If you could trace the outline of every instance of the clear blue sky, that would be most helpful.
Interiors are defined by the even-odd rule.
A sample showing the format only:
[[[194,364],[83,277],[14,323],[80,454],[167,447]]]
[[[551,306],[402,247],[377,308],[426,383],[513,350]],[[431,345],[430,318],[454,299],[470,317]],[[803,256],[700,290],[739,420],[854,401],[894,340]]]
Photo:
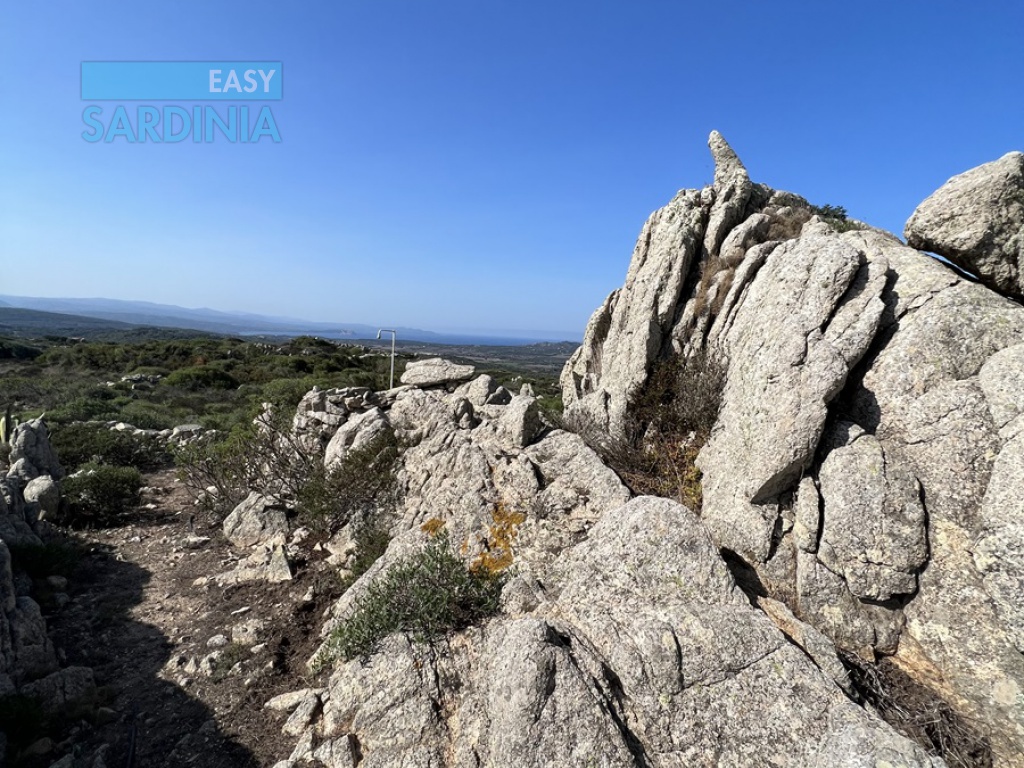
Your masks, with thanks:
[[[578,335],[604,296],[621,283],[642,221],[681,188],[709,184],[713,169],[705,142],[710,129],[722,131],[756,180],[847,209],[852,216],[899,233],[912,208],[950,176],[1024,146],[1024,4],[1009,2],[748,2],[408,0],[142,3],[56,0],[52,2],[5,2],[0,13],[0,294],[125,298],[336,321],[399,324],[437,330],[550,330]],[[83,141],[80,62],[91,60],[225,60],[276,59],[284,62],[284,100],[271,105],[283,139],[280,144],[91,144]]]

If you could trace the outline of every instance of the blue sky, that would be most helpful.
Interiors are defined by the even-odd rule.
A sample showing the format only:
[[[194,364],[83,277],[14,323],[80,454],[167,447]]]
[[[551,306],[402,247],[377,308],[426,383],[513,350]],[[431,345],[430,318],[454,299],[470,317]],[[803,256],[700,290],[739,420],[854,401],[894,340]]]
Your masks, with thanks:
[[[850,215],[898,233],[916,205],[950,176],[1024,146],[1024,5],[1010,2],[799,3],[618,1],[376,0],[292,3],[266,2],[6,2],[0,12],[0,94],[0,294],[125,298],[313,319],[466,331],[527,330],[579,336],[592,310],[622,281],[642,221],[681,188],[709,184],[714,170],[705,143],[711,129],[722,131],[756,180],[849,210]],[[272,104],[282,143],[85,143],[78,75],[82,60],[278,60],[284,64],[284,100]]]

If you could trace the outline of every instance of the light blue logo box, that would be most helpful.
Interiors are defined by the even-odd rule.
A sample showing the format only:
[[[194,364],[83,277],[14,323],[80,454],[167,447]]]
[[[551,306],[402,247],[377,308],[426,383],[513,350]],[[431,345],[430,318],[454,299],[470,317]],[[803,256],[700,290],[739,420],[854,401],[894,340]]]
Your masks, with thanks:
[[[262,101],[281,100],[283,92],[283,67],[280,61],[222,61],[218,62],[83,62],[81,66],[81,99],[91,101],[117,100],[236,101]]]

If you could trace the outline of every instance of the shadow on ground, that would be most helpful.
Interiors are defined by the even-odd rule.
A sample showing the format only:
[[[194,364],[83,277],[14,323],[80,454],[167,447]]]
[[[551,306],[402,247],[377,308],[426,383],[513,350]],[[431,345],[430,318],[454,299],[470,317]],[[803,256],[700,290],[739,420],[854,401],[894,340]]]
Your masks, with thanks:
[[[171,657],[175,645],[160,629],[132,618],[132,609],[141,603],[152,574],[138,565],[120,560],[112,548],[79,539],[83,554],[73,581],[73,599],[61,612],[47,618],[51,636],[67,664],[91,667],[116,716],[108,723],[97,726],[80,744],[80,753],[87,754],[105,743],[110,745],[105,760],[108,768],[260,768],[256,757],[231,735],[221,731],[210,708],[189,694],[187,689],[162,679],[158,674]]]

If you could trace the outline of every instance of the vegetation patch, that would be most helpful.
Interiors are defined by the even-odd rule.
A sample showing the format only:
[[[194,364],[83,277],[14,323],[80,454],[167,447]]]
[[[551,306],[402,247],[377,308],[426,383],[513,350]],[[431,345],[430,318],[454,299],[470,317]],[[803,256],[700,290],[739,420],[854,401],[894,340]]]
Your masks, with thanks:
[[[502,502],[498,502],[492,512],[492,521],[482,542],[483,549],[473,560],[470,566],[471,571],[495,576],[511,566],[514,558],[513,545],[518,533],[518,527],[527,519],[525,514],[509,508]]]
[[[252,658],[252,653],[245,645],[235,642],[231,642],[220,650],[220,654],[212,660],[210,671],[210,678],[213,683],[219,683],[223,681],[229,676],[236,665]]]
[[[117,467],[91,463],[82,467],[77,474],[67,477],[62,483],[64,502],[62,509],[63,522],[72,527],[102,527],[115,524],[125,515],[134,510],[139,505],[142,480],[140,472],[133,467]]]
[[[825,205],[823,206],[812,206],[811,209],[813,214],[817,215],[827,222],[833,229],[840,233],[855,230],[864,229],[863,225],[856,221],[849,219],[846,209],[841,206]]]
[[[393,432],[387,430],[363,446],[348,451],[343,460],[328,470],[319,459],[310,469],[309,474],[301,484],[296,495],[296,507],[302,522],[318,530],[333,532],[359,516],[388,514],[398,507],[400,490],[396,474],[401,447]]]
[[[888,723],[901,733],[916,742],[932,755],[941,757],[950,768],[992,768],[993,756],[988,742],[973,726],[930,690],[912,679],[888,658],[872,665],[855,655],[843,652],[841,657],[849,672],[851,681],[862,702],[870,706]]]
[[[75,423],[57,426],[51,431],[51,443],[56,450],[65,469],[71,473],[88,463],[133,467],[143,471],[158,469],[167,465],[173,460],[164,440],[152,435],[137,435],[124,431],[115,431],[98,424]]]
[[[398,632],[408,632],[416,641],[429,642],[449,632],[465,628],[499,611],[501,590],[505,582],[504,573],[493,574],[484,569],[470,569],[452,549],[447,534],[441,532],[430,539],[422,551],[397,563],[377,578],[357,600],[351,616],[333,631],[313,665],[316,670],[324,669],[337,661],[369,656],[387,636]]]
[[[670,497],[699,513],[702,503],[701,474],[695,462],[718,417],[725,380],[724,368],[710,355],[699,353],[687,359],[674,357],[657,364],[643,387],[631,397],[627,410],[627,421],[623,436],[614,436],[588,419],[574,414],[559,421],[558,425],[575,432],[614,470],[634,494]]]

